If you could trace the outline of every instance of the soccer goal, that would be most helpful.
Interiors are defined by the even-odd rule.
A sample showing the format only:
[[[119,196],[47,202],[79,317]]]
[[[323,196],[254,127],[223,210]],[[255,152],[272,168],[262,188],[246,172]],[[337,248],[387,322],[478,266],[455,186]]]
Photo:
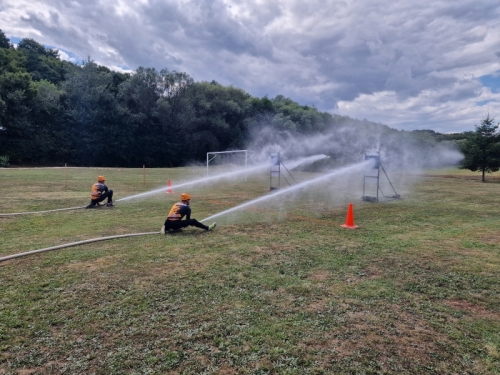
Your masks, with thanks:
[[[214,169],[220,172],[225,172],[229,171],[236,170],[243,168],[246,170],[248,166],[248,162],[249,154],[248,150],[233,150],[231,151],[207,152],[207,177],[209,174],[210,165]],[[247,176],[245,172],[245,181],[247,180]]]

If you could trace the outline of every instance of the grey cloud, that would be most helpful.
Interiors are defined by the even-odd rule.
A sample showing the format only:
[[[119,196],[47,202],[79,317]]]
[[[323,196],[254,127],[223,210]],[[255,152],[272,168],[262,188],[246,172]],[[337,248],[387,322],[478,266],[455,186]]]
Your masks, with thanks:
[[[462,0],[461,1],[453,2],[443,1],[436,3],[435,14],[440,17],[451,17],[457,19],[475,23],[498,18],[500,11],[497,2],[492,1]]]
[[[93,46],[87,41],[87,35],[77,28],[75,27],[69,27],[62,30],[58,26],[46,22],[39,14],[33,13],[28,13],[28,16],[22,19],[25,24],[29,25],[38,30],[46,36],[46,38],[52,41],[50,44],[63,49],[75,51],[93,51]],[[55,18],[54,17],[51,13],[51,18]]]
[[[182,8],[178,5],[171,5],[160,2],[151,3],[149,7],[143,11],[142,15],[152,21],[152,28],[156,32],[155,37],[171,42],[181,48],[181,43],[185,43],[190,46],[201,48],[210,48],[216,50],[227,50],[234,54],[250,54],[257,55],[256,37],[228,14],[228,7],[218,0],[213,2],[190,2],[188,6]]]
[[[463,0],[459,2],[422,0],[418,2],[390,2],[382,0],[352,1],[312,0],[308,1],[290,0],[265,3],[245,0],[184,1],[172,0],[158,0],[126,2],[131,12],[120,9],[117,3],[94,0],[44,0],[3,0],[0,21],[9,19],[16,29],[36,30],[43,38],[37,38],[35,34],[14,36],[32,37],[44,43],[91,58],[104,65],[137,67],[142,66],[184,71],[198,80],[215,80],[224,84],[233,84],[256,96],[283,94],[303,104],[313,104],[321,110],[334,110],[340,101],[351,102],[363,95],[374,95],[384,91],[395,92],[395,98],[401,103],[410,98],[417,98],[425,91],[435,92],[433,99],[449,107],[454,103],[476,97],[481,87],[475,76],[491,74],[491,69],[499,70],[500,42],[498,36],[500,25],[500,5],[497,0]],[[13,10],[21,11],[20,3],[25,4],[21,23],[6,15]],[[463,74],[469,74],[473,78],[462,79]],[[371,118],[361,112],[359,117]],[[401,126],[413,123],[401,121]]]
[[[439,102],[445,103],[451,101],[458,101],[466,99],[473,97],[477,97],[482,86],[478,80],[474,78],[466,78],[455,81],[453,88],[444,89],[440,91]]]

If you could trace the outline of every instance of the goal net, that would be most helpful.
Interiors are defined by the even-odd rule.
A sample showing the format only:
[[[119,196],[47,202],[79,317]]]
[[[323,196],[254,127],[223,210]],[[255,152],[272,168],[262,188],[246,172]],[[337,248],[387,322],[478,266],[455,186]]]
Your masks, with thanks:
[[[221,173],[239,170],[246,170],[248,166],[248,150],[232,150],[234,151],[207,152],[207,176],[211,173]],[[246,173],[245,175],[245,181],[246,179]]]

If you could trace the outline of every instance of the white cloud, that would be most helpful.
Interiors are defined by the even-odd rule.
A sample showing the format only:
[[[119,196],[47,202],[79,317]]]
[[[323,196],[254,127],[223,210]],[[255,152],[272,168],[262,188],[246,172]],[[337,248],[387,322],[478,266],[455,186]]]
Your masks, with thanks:
[[[135,68],[142,66],[184,71],[197,80],[215,80],[223,84],[233,84],[256,96],[283,94],[302,104],[316,105],[319,109],[379,122],[401,129],[428,128],[443,132],[470,130],[488,110],[493,116],[500,111],[500,97],[481,85],[479,77],[500,72],[500,5],[497,0],[463,0],[456,2],[445,0],[424,0],[417,2],[391,2],[383,0],[311,0],[307,2],[296,0],[216,0],[208,2],[201,0],[153,0],[106,2],[95,0],[3,0],[0,16],[0,23],[7,36],[29,38],[79,56],[90,57],[97,62],[115,69]]]
[[[371,95],[361,95],[353,101],[347,102],[339,101],[339,113],[353,117],[360,117],[356,114],[364,113],[363,117],[372,121],[383,123],[392,127],[409,130],[420,129],[430,129],[443,133],[469,131],[474,130],[474,126],[489,113],[493,116],[500,114],[500,94],[491,92],[489,88],[478,88],[475,96],[456,100],[452,99],[460,89],[456,84],[455,89],[435,91],[427,90],[422,91],[419,95],[400,100],[394,91],[388,91],[378,92]]]

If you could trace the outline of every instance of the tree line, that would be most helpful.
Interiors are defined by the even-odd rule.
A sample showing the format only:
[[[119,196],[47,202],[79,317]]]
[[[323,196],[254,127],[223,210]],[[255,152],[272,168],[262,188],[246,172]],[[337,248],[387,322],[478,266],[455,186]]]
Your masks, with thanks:
[[[140,67],[131,74],[113,71],[89,59],[77,65],[60,59],[58,50],[49,49],[32,39],[22,39],[15,49],[0,29],[0,165],[57,165],[127,167],[175,167],[191,162],[204,162],[207,152],[246,149],[255,139],[255,135],[267,128],[275,135],[284,133],[301,136],[320,134],[334,135],[332,142],[318,150],[340,161],[358,158],[360,153],[384,139],[389,153],[397,154],[407,149],[418,150],[418,158],[430,160],[437,149],[457,150],[469,134],[440,134],[429,130],[408,132],[395,130],[385,125],[322,112],[313,106],[301,105],[283,96],[257,98],[236,87],[222,85],[216,82],[195,82],[187,73],[154,68]]]

